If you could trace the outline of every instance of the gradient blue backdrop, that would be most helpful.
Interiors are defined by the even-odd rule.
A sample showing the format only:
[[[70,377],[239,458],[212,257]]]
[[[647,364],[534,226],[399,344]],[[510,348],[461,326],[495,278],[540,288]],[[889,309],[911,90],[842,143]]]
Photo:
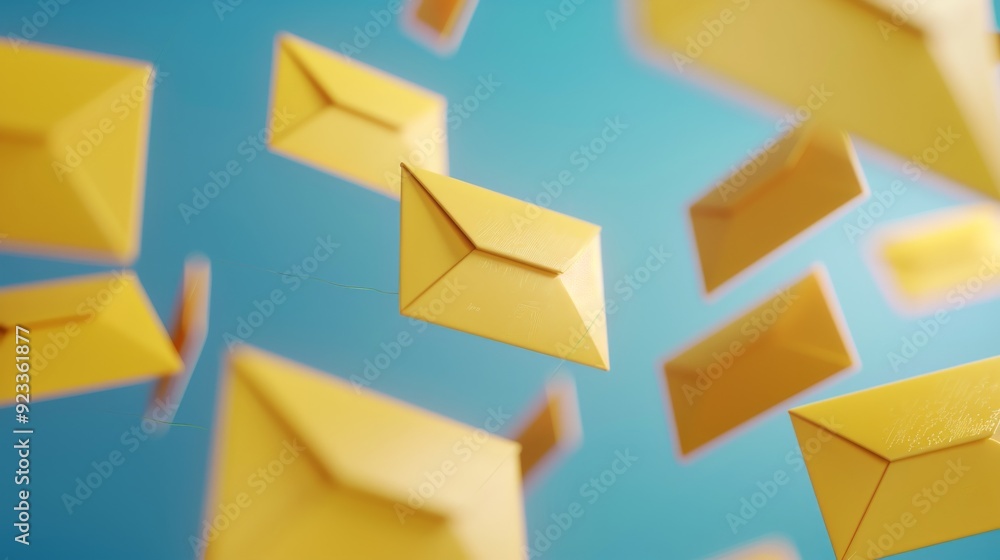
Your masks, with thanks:
[[[450,135],[452,175],[515,197],[534,199],[562,169],[572,170],[574,181],[551,207],[602,226],[606,291],[622,308],[609,321],[612,373],[574,366],[565,368],[577,378],[586,444],[525,499],[530,540],[574,501],[586,510],[541,558],[696,559],[768,535],[788,537],[808,560],[834,558],[806,471],[793,472],[785,457],[797,448],[786,414],[771,412],[738,436],[687,464],[678,463],[659,378],[662,357],[798,276],[815,260],[826,264],[862,359],[860,371],[793,400],[796,405],[997,354],[996,319],[1000,302],[984,302],[957,312],[917,357],[894,373],[886,357],[918,323],[895,314],[878,289],[857,245],[841,229],[853,212],[798,245],[710,304],[702,299],[683,212],[686,203],[774,133],[774,117],[657,69],[634,56],[616,2],[585,2],[553,30],[545,14],[559,2],[482,0],[459,53],[443,59],[410,40],[392,20],[356,58],[458,101],[473,93],[480,77],[491,76],[503,85]],[[330,236],[342,246],[315,274],[336,281],[395,290],[398,284],[398,202],[270,153],[262,153],[202,212],[186,224],[177,208],[231,159],[242,159],[237,146],[265,124],[274,34],[285,30],[334,49],[387,5],[384,0],[245,2],[220,20],[211,2],[125,2],[73,0],[37,32],[37,41],[156,62],[162,77],[153,106],[142,252],[135,267],[161,316],[169,321],[184,257],[197,250],[216,260],[209,339],[177,421],[211,427],[226,334],[275,288],[285,288],[288,298],[248,342],[343,377],[356,373],[401,331],[413,330],[392,296],[309,283],[293,293],[275,276],[222,261],[236,261],[283,270],[310,255],[319,236]],[[4,473],[1,547],[12,558],[46,558],[177,560],[194,557],[187,539],[200,531],[210,431],[174,427],[166,437],[143,443],[84,504],[69,515],[60,498],[112,451],[125,449],[119,437],[137,423],[151,386],[146,384],[40,404],[33,409],[33,530],[30,551],[11,547],[14,488]],[[372,388],[479,427],[492,407],[515,413],[525,410],[559,360],[432,325],[374,384]],[[0,285],[102,270],[88,265],[6,256],[0,258]],[[1000,535],[992,533],[901,556],[905,559],[996,558]],[[792,480],[736,535],[725,518],[781,468]],[[961,202],[952,195],[922,183],[912,186],[878,223]],[[629,128],[583,172],[569,161],[573,152],[600,133],[605,119],[617,117]],[[580,486],[610,466],[618,449],[640,459],[593,505],[580,496]],[[650,248],[662,246],[674,255],[629,301],[614,286],[642,265]],[[8,1],[0,5],[0,34],[20,33],[22,20],[40,9],[34,1]],[[901,175],[901,161],[886,163],[861,154],[871,188],[881,191]],[[0,472],[13,471],[13,450],[0,452]]]

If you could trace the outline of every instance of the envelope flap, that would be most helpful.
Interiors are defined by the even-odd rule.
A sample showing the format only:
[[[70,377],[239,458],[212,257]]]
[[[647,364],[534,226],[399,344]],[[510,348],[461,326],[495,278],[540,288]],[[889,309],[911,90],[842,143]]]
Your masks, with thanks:
[[[279,39],[279,46],[296,61],[318,89],[335,105],[381,125],[395,129],[403,128],[411,121],[437,111],[445,102],[442,97],[398,78],[290,34],[284,34]]]
[[[799,131],[792,131],[771,144],[766,144],[763,149],[742,163],[737,171],[712,188],[700,199],[693,204],[690,210],[693,219],[700,214],[727,214],[733,210],[767,195],[769,185],[780,175],[794,168],[800,159],[808,144],[808,135]]]
[[[307,448],[324,467],[333,481],[403,505],[419,490],[425,502],[423,509],[446,516],[456,514],[475,495],[497,467],[507,461],[517,462],[518,445],[496,436],[476,440],[478,448],[469,455],[463,451],[463,442],[474,436],[475,429],[390,398],[368,392],[360,393],[344,381],[258,350],[243,347],[232,355],[231,366],[235,375],[252,386],[274,411],[302,440]],[[426,484],[433,484],[434,492],[426,492]]]
[[[132,271],[124,271],[10,286],[0,289],[0,327],[12,327],[16,324],[29,327],[33,324],[70,320],[83,321],[92,308],[88,306],[88,300],[94,301],[102,291],[106,291],[110,283],[115,282],[116,277],[127,283],[138,282]]]
[[[421,186],[428,192],[474,245],[480,250],[557,274],[568,270],[601,230],[598,226],[497,193],[456,179],[403,165]]]
[[[833,432],[888,460],[893,461],[992,437],[1000,423],[1000,356],[956,367],[796,408],[790,413],[815,423],[827,418],[836,418],[840,425]]]

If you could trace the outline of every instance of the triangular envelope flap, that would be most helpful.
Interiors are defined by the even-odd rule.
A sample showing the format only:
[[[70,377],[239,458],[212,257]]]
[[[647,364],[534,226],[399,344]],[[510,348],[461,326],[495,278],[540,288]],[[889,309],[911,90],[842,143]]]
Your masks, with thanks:
[[[793,131],[778,139],[772,148],[774,153],[767,151],[767,145],[763,146],[758,154],[742,163],[737,171],[718,184],[714,186],[700,199],[691,206],[692,218],[697,214],[710,213],[727,213],[744,204],[749,204],[767,195],[769,184],[782,174],[794,168],[808,144],[808,135],[800,131]]]
[[[787,309],[775,325],[773,334],[777,343],[792,352],[838,368],[846,368],[852,366],[853,354],[837,320],[834,308],[837,304],[836,300],[829,297],[824,287],[824,278],[819,271],[814,271],[806,277],[782,292],[774,301],[784,300]]]
[[[101,293],[117,285],[117,278],[129,285],[139,282],[132,271],[126,271],[77,277],[4,287],[0,291],[0,327],[14,328],[15,324],[30,328],[32,323],[47,323],[64,320],[85,321],[93,309],[87,305],[88,300],[95,300]]]
[[[581,253],[600,232],[598,226],[549,210],[536,207],[525,202],[455,179],[424,170],[407,167],[410,172],[473,243],[480,250],[554,273],[562,273],[569,269]]]
[[[832,434],[832,426],[836,426],[837,418],[826,418],[823,424],[817,424],[798,417],[793,413],[791,418],[796,437],[837,558],[844,556],[887,469],[889,462],[844,439]]]
[[[395,129],[403,128],[413,119],[443,108],[444,100],[438,95],[376,69],[289,34],[284,34],[279,39],[280,48],[285,49],[308,73],[314,84],[337,106],[384,126]]]
[[[18,46],[5,43],[0,46],[0,74],[18,86],[0,88],[0,129],[34,133],[45,132],[50,127],[120,82],[136,70],[148,69],[148,65],[130,60],[103,56],[69,49],[40,46],[35,44]]]
[[[496,436],[491,436],[468,455],[462,446],[474,435],[475,429],[383,396],[357,392],[347,382],[258,350],[243,348],[232,355],[231,364],[234,373],[257,389],[262,397],[271,403],[276,414],[300,436],[306,447],[328,471],[333,481],[405,505],[413,492],[434,481],[426,478],[426,474],[447,470],[454,472],[428,498],[423,491],[418,495],[425,499],[424,510],[443,515],[455,514],[489,478],[490,471],[506,461],[517,461],[517,445]],[[453,467],[443,466],[449,460]]]
[[[834,398],[793,409],[793,413],[814,423],[835,416],[841,425],[834,432],[888,460],[893,461],[991,437],[1000,425],[1000,356]]]

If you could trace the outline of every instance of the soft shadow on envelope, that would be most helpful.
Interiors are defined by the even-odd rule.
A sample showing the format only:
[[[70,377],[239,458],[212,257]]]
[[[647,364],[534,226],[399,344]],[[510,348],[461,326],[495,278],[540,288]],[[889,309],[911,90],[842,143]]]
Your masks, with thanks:
[[[1000,419],[1000,358],[993,358],[791,409],[791,418],[837,558],[841,560],[880,558],[1000,528],[1000,436],[996,433]]]
[[[575,383],[570,375],[564,374],[556,377],[546,384],[544,393],[520,420],[520,425],[512,431],[513,437],[521,446],[521,466],[526,488],[543,476],[545,472],[555,467],[561,458],[577,449],[582,442],[582,425]]]
[[[182,369],[182,363],[137,277],[131,271],[124,271],[0,288],[0,355],[14,356],[16,325],[30,330],[31,356],[30,388],[32,401],[93,391],[142,381],[155,377],[173,375]],[[14,382],[0,385],[0,402],[12,402],[15,397]]]
[[[6,234],[0,250],[129,265],[139,252],[153,69],[149,64],[59,48],[33,45],[12,45],[0,44],[0,73],[7,84],[0,91],[0,234]]]
[[[776,143],[768,143],[757,157],[744,163],[736,173],[712,188],[689,208],[689,212],[706,290],[712,291],[849,202],[868,192],[849,137],[841,133],[798,130],[783,137]]]
[[[399,197],[399,163],[403,160],[440,173],[449,172],[445,98],[401,79],[289,34],[282,34],[277,37],[269,123],[274,131],[267,145],[277,152],[391,197]]]
[[[595,225],[448,177],[403,165],[402,172],[401,221],[400,308],[401,314],[605,370],[609,365],[599,227]]]
[[[808,275],[729,323],[704,337],[665,363],[664,370],[681,454],[687,455],[780,403],[855,365],[857,360],[849,334],[841,323],[838,306],[824,269],[817,267]]]
[[[357,391],[344,381],[247,346],[231,354],[227,384],[221,395],[220,419],[216,443],[215,494],[206,506],[209,521],[221,512],[220,505],[250,501],[235,520],[208,542],[206,559],[291,558],[303,560],[335,558],[496,559],[520,558],[526,544],[517,444],[493,435],[478,443],[475,451],[463,443],[477,430],[385,396]],[[270,469],[269,482],[255,476],[259,469]]]
[[[418,39],[443,54],[451,53],[459,47],[479,0],[409,0],[407,7],[407,14],[405,22],[405,28]]]
[[[923,0],[912,4],[888,0],[777,0],[765,2],[746,0],[690,0],[674,2],[638,0],[634,23],[646,44],[661,52],[664,67],[690,76],[694,67],[703,67],[790,107],[789,113],[800,110],[812,122],[858,134],[910,161],[905,171],[919,175],[924,165],[993,198],[1000,198],[1000,118],[997,101],[1000,97],[995,69],[1000,60],[991,3],[986,1]]]
[[[1000,209],[990,203],[936,211],[893,223],[879,231],[877,239],[873,241],[874,272],[889,299],[905,311],[937,310],[964,307],[973,302],[980,302],[996,295],[1000,287]]]

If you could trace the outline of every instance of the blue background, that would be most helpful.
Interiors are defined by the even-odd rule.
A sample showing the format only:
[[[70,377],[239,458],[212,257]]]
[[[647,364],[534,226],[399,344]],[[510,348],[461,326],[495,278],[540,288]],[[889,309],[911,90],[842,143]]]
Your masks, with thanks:
[[[775,117],[649,65],[630,46],[617,2],[585,2],[553,29],[545,15],[558,1],[482,1],[457,55],[443,59],[404,35],[395,17],[355,58],[459,101],[473,93],[480,77],[492,75],[502,85],[450,134],[451,175],[515,197],[533,200],[565,168],[575,177],[551,208],[602,226],[606,291],[621,307],[609,320],[612,372],[572,365],[563,367],[577,379],[586,443],[525,498],[530,541],[574,501],[586,511],[541,558],[696,559],[768,535],[788,538],[808,560],[834,558],[807,475],[790,467],[785,455],[798,449],[786,414],[773,410],[733,438],[686,463],[678,463],[659,376],[664,357],[805,272],[812,262],[826,263],[862,360],[860,371],[793,399],[792,406],[994,355],[999,301],[985,301],[951,314],[951,320],[915,358],[894,373],[886,356],[917,328],[917,319],[901,317],[887,304],[863,258],[863,243],[852,244],[841,227],[858,216],[854,210],[762,267],[712,303],[703,300],[683,211],[687,203],[774,134]],[[311,255],[318,235],[342,244],[314,275],[340,282],[396,291],[398,284],[398,202],[266,151],[247,164],[236,149],[265,125],[274,35],[283,30],[335,49],[387,5],[383,0],[244,2],[221,20],[210,2],[122,2],[74,0],[37,32],[37,41],[155,62],[163,78],[154,95],[141,258],[134,265],[159,314],[169,324],[184,258],[195,250],[215,259],[210,336],[176,421],[211,426],[225,335],[276,287],[284,289],[288,298],[247,342],[343,377],[358,373],[400,332],[414,329],[398,312],[396,296],[341,289],[312,281],[292,293],[279,277],[232,262],[283,270]],[[1,549],[12,558],[131,558],[175,560],[193,557],[187,538],[200,532],[211,431],[179,427],[129,453],[119,437],[139,422],[150,383],[39,404],[33,411],[33,525],[31,550],[11,549],[13,486],[4,474]],[[474,426],[482,426],[491,407],[518,414],[530,405],[559,360],[431,325],[371,387]],[[961,202],[954,194],[903,177],[901,160],[886,162],[863,151],[861,158],[871,188],[884,191],[897,178],[910,187],[877,224]],[[0,258],[0,283],[5,285],[96,271],[102,267],[7,255]],[[1000,535],[995,532],[904,555],[900,559],[996,558]],[[71,515],[59,499],[114,450],[125,451],[126,461]],[[243,171],[188,225],[177,209],[233,158],[241,161]],[[780,469],[792,479],[735,535],[725,518]],[[569,162],[572,153],[601,133],[605,119],[619,117],[629,128],[583,172]],[[580,486],[610,467],[616,452],[627,450],[640,459],[592,505],[580,495]],[[663,246],[673,257],[628,301],[614,286],[644,264],[649,250]],[[39,6],[28,0],[0,4],[0,34],[16,33]],[[13,452],[2,453],[0,467],[13,466]]]

